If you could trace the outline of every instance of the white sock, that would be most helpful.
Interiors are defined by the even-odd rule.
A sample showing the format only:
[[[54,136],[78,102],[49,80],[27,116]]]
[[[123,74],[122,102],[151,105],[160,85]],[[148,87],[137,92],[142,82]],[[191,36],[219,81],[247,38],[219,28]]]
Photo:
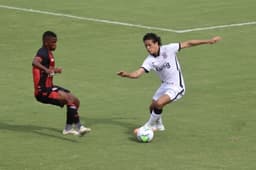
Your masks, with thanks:
[[[158,120],[157,119],[157,124],[163,124],[162,118],[161,114]]]
[[[155,125],[156,121],[160,119],[159,118],[162,116],[160,114],[156,114],[153,110],[147,123],[147,124],[151,126]]]

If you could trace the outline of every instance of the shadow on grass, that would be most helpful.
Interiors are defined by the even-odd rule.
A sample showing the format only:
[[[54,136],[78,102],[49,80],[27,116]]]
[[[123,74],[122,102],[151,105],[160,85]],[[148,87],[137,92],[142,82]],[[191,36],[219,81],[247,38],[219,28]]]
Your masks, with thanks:
[[[70,139],[60,136],[62,134],[61,133],[59,129],[51,128],[52,127],[47,127],[32,125],[24,125],[10,124],[2,122],[0,122],[0,130],[7,130],[17,132],[28,133],[32,133],[43,136],[57,139],[62,140],[64,140],[70,142],[77,142],[77,141],[73,139]],[[60,134],[60,135],[55,135],[51,134],[51,132],[53,132],[59,134]],[[50,133],[47,133],[42,131],[50,131]]]
[[[122,116],[116,117],[116,116],[114,117],[109,117],[95,118],[83,117],[82,120],[83,120],[90,125],[98,125],[96,124],[105,125],[113,125],[117,127],[120,127],[125,129],[124,134],[125,132],[128,136],[129,141],[138,142],[136,139],[135,134],[134,136],[133,130],[139,126],[138,124],[130,123],[132,122],[137,118],[133,118],[121,117]]]

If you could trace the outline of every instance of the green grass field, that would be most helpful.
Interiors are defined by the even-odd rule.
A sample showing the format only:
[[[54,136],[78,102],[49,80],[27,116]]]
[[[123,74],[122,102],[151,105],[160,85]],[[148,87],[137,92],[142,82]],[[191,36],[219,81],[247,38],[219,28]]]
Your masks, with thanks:
[[[1,101],[0,114],[0,170],[255,170],[256,144],[256,118],[255,109],[256,83],[255,74],[256,70],[255,41],[256,25],[249,25],[183,33],[153,30],[89,21],[61,16],[56,16],[11,9],[0,7],[0,46],[1,56],[0,69]],[[100,0],[87,1],[79,0],[74,1],[64,0],[33,0],[0,0],[0,6],[7,6],[66,14],[77,16],[102,19],[179,30],[249,22],[256,22],[255,12],[256,4],[254,0],[207,1],[203,0],[163,0],[157,1],[137,0],[110,0],[106,1]],[[192,39],[205,39],[219,34],[224,40],[213,46],[207,45],[183,50],[179,54],[186,85],[186,95],[179,101],[169,105],[165,108],[163,117],[166,131],[156,133],[153,142],[146,144],[138,143],[132,133],[133,129],[147,121],[149,115],[148,108],[153,94],[160,84],[158,77],[153,72],[137,80],[122,79],[116,76],[116,72],[120,70],[132,71],[139,67],[147,54],[141,39],[146,32],[155,32],[162,37],[163,43],[176,42]],[[82,137],[70,136],[63,136],[61,132],[64,126],[65,116],[65,110],[53,106],[40,104],[33,98],[33,87],[31,69],[31,62],[37,50],[41,45],[41,34],[48,29],[54,31],[59,35],[58,47],[55,53],[56,65],[64,68],[63,74],[55,76],[55,84],[63,86],[71,90],[81,101],[80,114],[83,122],[93,129],[91,133]]]

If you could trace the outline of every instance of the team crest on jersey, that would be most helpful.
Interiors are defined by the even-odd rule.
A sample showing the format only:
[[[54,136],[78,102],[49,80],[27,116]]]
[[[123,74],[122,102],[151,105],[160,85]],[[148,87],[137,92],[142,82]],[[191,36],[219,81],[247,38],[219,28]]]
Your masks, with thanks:
[[[165,53],[162,54],[162,55],[165,60],[167,58],[167,54]]]

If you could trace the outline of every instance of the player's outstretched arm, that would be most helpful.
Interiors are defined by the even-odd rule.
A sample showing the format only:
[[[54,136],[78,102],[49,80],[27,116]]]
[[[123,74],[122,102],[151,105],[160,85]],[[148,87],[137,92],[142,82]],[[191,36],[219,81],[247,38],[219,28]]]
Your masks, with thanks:
[[[187,48],[199,45],[208,44],[213,44],[221,40],[222,38],[220,36],[216,36],[210,39],[202,40],[190,40],[183,42],[181,42],[181,49],[186,48]]]
[[[145,70],[143,68],[139,68],[138,70],[131,72],[130,73],[125,71],[121,71],[117,72],[117,75],[121,77],[125,77],[129,78],[134,79],[138,78],[145,73]]]

